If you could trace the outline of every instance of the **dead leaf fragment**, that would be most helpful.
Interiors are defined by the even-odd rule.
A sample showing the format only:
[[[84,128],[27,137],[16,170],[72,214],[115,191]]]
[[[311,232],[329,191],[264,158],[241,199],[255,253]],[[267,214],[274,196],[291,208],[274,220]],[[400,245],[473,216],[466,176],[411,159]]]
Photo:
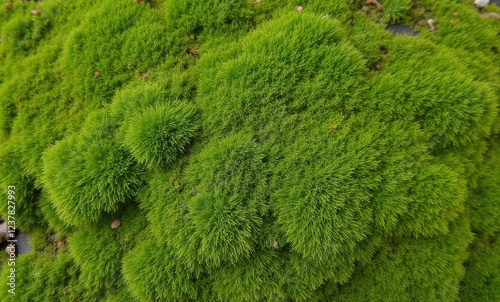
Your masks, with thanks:
[[[365,2],[365,6],[366,5],[370,4],[375,5],[377,10],[383,10],[383,6],[376,0],[366,0]]]

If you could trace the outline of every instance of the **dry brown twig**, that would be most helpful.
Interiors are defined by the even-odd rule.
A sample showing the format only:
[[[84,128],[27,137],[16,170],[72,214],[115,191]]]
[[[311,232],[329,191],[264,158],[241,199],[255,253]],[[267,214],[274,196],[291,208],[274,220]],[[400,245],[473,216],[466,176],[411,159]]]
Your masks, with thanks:
[[[375,5],[377,10],[383,10],[383,6],[376,0],[366,0],[365,3],[365,5],[371,4]]]

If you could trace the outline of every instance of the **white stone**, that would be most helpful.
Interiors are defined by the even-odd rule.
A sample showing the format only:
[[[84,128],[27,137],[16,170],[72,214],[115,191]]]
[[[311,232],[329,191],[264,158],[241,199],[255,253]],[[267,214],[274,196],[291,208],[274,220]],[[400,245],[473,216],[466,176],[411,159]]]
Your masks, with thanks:
[[[483,7],[487,6],[489,4],[489,0],[474,0],[474,4],[477,6],[482,8]]]

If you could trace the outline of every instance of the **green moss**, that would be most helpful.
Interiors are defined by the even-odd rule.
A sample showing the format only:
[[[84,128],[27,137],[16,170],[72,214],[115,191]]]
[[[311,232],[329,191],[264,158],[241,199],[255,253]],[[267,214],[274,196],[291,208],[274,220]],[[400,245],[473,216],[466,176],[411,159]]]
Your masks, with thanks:
[[[286,296],[282,288],[285,281],[281,269],[283,263],[280,259],[278,253],[268,248],[267,251],[261,251],[254,253],[253,257],[247,261],[238,263],[233,265],[224,266],[219,269],[214,271],[213,275],[214,283],[214,289],[217,294],[220,301],[250,301],[269,300],[276,301],[283,300]]]
[[[473,237],[468,227],[468,220],[460,219],[454,223],[448,235],[436,237],[430,239],[402,238],[386,242],[368,266],[361,267],[346,285],[339,287],[333,297],[333,301],[456,301],[459,288],[459,283],[465,271],[462,265],[467,256],[467,247]]]
[[[72,232],[73,228],[69,226],[61,220],[56,210],[53,205],[53,203],[47,193],[43,191],[40,197],[39,203],[40,209],[43,214],[44,218],[51,230],[52,230],[61,234],[68,234]]]
[[[463,212],[464,206],[463,204],[466,198],[466,187],[465,182],[455,171],[444,165],[426,165],[419,168],[414,180],[415,184],[410,188],[408,193],[411,199],[408,205],[408,212],[402,218],[401,224],[398,229],[398,232],[420,236],[418,235],[429,236],[439,234],[444,234],[448,232],[448,223],[458,217],[459,213]]]
[[[265,185],[262,151],[249,140],[239,136],[232,136],[208,145],[194,160],[192,167],[187,167],[184,179],[174,170],[170,176],[162,174],[157,176],[151,181],[149,191],[143,197],[143,203],[149,204],[150,212],[149,216],[153,225],[152,229],[162,241],[170,242],[188,263],[199,262],[216,267],[225,262],[235,263],[248,257],[254,248],[261,221],[259,213],[266,209],[265,191],[257,185]],[[163,220],[164,216],[171,217],[170,221]]]
[[[76,262],[81,269],[80,279],[88,290],[95,293],[102,293],[105,289],[110,290],[116,288],[121,283],[121,263],[123,256],[137,244],[140,244],[141,234],[145,228],[145,220],[139,215],[137,215],[138,210],[131,205],[128,210],[114,215],[108,215],[104,217],[93,226],[78,230],[69,238],[69,249]],[[117,228],[113,230],[110,226],[114,219],[120,219],[121,225]]]
[[[147,83],[143,84],[130,85],[121,90],[116,94],[110,107],[113,118],[118,121],[122,121],[126,118],[142,111],[147,107],[162,103],[166,100],[166,93],[158,83]]]
[[[252,211],[244,208],[243,203],[238,197],[229,197],[217,195],[200,196],[191,201],[191,216],[196,229],[195,233],[200,240],[200,256],[208,264],[218,266],[222,261],[235,262],[241,259],[248,257],[252,251],[253,238],[258,229],[259,219]]]
[[[196,281],[196,277],[175,255],[170,247],[150,240],[143,242],[125,256],[123,263],[124,277],[129,289],[133,296],[141,301],[194,301],[198,296]]]
[[[218,61],[208,56],[208,60],[199,64],[204,69],[201,76],[199,105],[203,108],[206,128],[222,132],[236,128],[247,127],[257,133],[273,126],[269,121],[281,121],[289,114],[298,113],[308,108],[312,110],[325,110],[329,108],[353,108],[359,89],[364,64],[358,53],[347,43],[340,41],[345,33],[339,23],[333,20],[326,20],[307,14],[301,16],[294,14],[282,18],[248,36],[242,44],[241,54],[234,59],[222,52],[218,52]]]
[[[2,86],[2,90],[0,94],[2,106],[0,108],[0,141],[5,142],[8,138],[8,137],[11,132],[12,128],[12,124],[16,116],[17,112],[17,106],[13,100],[11,91],[15,90],[15,82],[11,82]]]
[[[291,152],[280,171],[283,176],[283,182],[276,194],[276,209],[278,216],[278,222],[286,235],[287,241],[291,243],[294,249],[305,257],[320,261],[333,258],[340,253],[349,253],[357,243],[368,234],[368,226],[371,220],[371,211],[368,206],[370,188],[374,188],[378,182],[378,177],[372,173],[377,164],[376,159],[378,152],[373,148],[372,134],[352,133],[348,123],[343,123],[339,121],[338,126],[331,134],[325,129],[312,132],[308,139],[301,139],[288,147]],[[328,148],[328,145],[335,146],[346,146],[343,148]],[[318,146],[312,150],[308,146]],[[342,149],[349,150],[345,154]]]
[[[249,28],[251,17],[250,5],[248,1],[240,0],[206,1],[201,2],[190,0],[174,0],[167,3],[165,7],[167,19],[171,26],[185,34],[197,36],[203,33],[205,35],[230,34],[234,31],[245,31]]]
[[[388,47],[388,57],[389,63],[374,80],[372,91],[372,102],[369,106],[376,105],[377,110],[381,110],[386,117],[397,119],[408,118],[418,121],[434,142],[441,146],[465,144],[487,136],[497,112],[495,98],[492,90],[482,83],[471,80],[471,76],[465,67],[455,58],[449,49],[411,38],[398,36],[393,41]],[[396,72],[404,66],[404,72]]]
[[[58,301],[69,301],[68,298],[67,286],[71,279],[78,277],[78,271],[69,255],[60,255],[57,257],[48,254],[34,253],[30,253],[19,257],[16,261],[15,273],[16,277],[16,282],[15,296],[7,292],[8,286],[6,281],[0,287],[4,293],[2,301],[38,301],[45,302],[57,300]],[[2,277],[5,281],[10,272],[6,265],[2,271]]]
[[[499,202],[499,194],[500,186],[498,181],[500,169],[499,145],[497,137],[490,140],[490,147],[486,155],[485,161],[478,172],[479,177],[478,186],[470,200],[471,214],[471,221],[473,230],[483,234],[492,236],[500,231]]]
[[[500,258],[499,237],[498,233],[494,235],[482,235],[477,237],[470,247],[470,255],[465,267],[467,268],[460,290],[460,297],[461,301],[494,301],[500,299],[500,272],[498,271],[500,266]]]
[[[149,169],[163,168],[175,161],[177,157],[185,151],[189,143],[196,133],[198,128],[196,112],[192,106],[179,102],[171,102],[160,105],[147,107],[147,108],[126,120],[127,128],[124,141],[125,145],[139,162],[145,164]]]
[[[124,203],[127,199],[132,197],[141,184],[143,179],[142,170],[128,152],[113,140],[116,127],[106,111],[101,111],[91,116],[87,121],[82,133],[65,138],[46,151],[44,158],[44,170],[43,181],[55,208],[63,221],[69,225],[80,225],[97,221],[103,212],[112,213],[116,211],[120,203]]]
[[[18,257],[20,301],[418,301],[495,300],[497,296],[497,173],[500,85],[498,20],[482,18],[481,12],[500,12],[493,4],[479,12],[469,1],[380,0],[385,10],[363,9],[364,0],[326,1],[314,0],[141,1],[46,1],[13,2],[13,8],[0,10],[0,185],[16,185],[16,225],[31,235],[34,253]],[[385,29],[387,22],[412,26],[419,36],[394,35]],[[60,240],[67,236],[69,245],[57,248],[50,236],[54,231]],[[470,257],[464,265],[472,228],[477,239],[469,248]],[[123,225],[111,230],[110,223],[118,217]],[[425,20],[433,18],[436,27],[431,32]],[[2,219],[8,214],[5,204],[0,209]]]
[[[218,195],[223,198],[230,198],[234,197],[240,199],[243,204],[265,213],[267,198],[267,171],[265,166],[266,156],[265,151],[247,135],[230,135],[222,139],[213,141],[206,145],[198,155],[194,156],[193,161],[185,171],[186,177],[186,189],[190,187],[197,187],[197,192],[204,193],[211,195]]]
[[[0,168],[2,172],[0,175],[0,186],[6,190],[12,186],[14,187],[14,198],[11,203],[5,202],[0,205],[0,215],[6,219],[9,216],[14,217],[16,227],[25,231],[30,231],[37,227],[40,223],[42,215],[36,203],[40,192],[34,188],[34,179],[24,173],[19,163],[20,155],[14,146],[7,149],[2,150],[0,154],[2,158],[0,161]]]
[[[100,4],[98,8],[92,11],[80,27],[74,29],[65,45],[61,61],[65,84],[68,89],[69,96],[77,101],[91,101],[96,104],[108,103],[115,90],[137,75],[145,72],[152,67],[153,59],[164,59],[169,46],[168,39],[168,34],[162,34],[165,30],[156,13],[143,5],[137,5],[128,1],[108,1]]]
[[[412,6],[412,1],[410,0],[387,0],[385,1],[380,1],[383,7],[384,11],[384,19],[392,23],[396,23],[409,11]]]

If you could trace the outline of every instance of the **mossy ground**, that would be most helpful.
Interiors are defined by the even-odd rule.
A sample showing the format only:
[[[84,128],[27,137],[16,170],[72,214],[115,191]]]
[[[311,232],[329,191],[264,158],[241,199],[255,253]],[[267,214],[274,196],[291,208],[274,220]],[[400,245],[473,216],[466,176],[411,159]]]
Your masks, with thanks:
[[[380,0],[383,11],[360,0],[326,1],[227,0],[219,1],[170,0],[134,1],[130,0],[14,1],[0,11],[0,185],[16,187],[16,226],[32,236],[33,252],[18,257],[16,296],[7,294],[7,283],[0,283],[2,301],[500,301],[500,185],[500,51],[500,19],[482,17],[483,13],[500,11],[494,4],[479,10],[470,1]],[[418,36],[393,35],[384,28],[391,22],[414,28]],[[1,281],[8,278],[7,258],[2,256]],[[0,217],[7,219],[7,202],[0,204]],[[109,225],[118,218],[123,224],[115,230]],[[434,19],[435,30],[430,30],[427,19]]]

